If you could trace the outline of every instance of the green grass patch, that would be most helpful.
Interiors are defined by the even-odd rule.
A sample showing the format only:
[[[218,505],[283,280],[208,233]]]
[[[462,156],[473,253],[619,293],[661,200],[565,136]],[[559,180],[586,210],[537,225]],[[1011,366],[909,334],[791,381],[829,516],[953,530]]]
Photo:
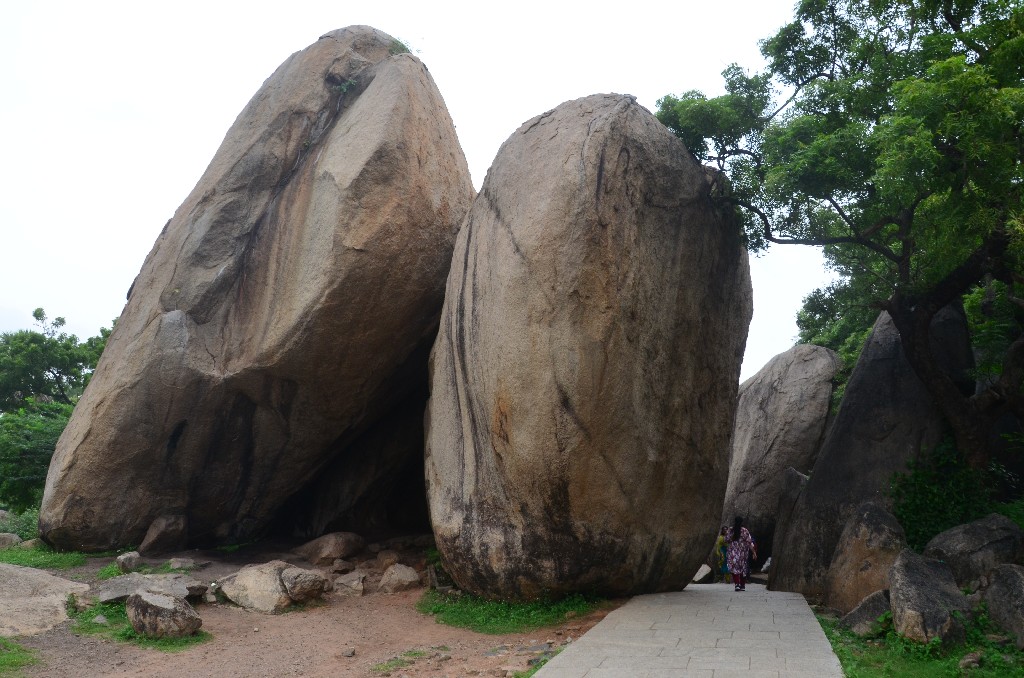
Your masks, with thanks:
[[[531,678],[544,666],[565,648],[561,647],[556,649],[551,656],[542,658],[525,671],[520,671],[513,674],[513,678]]]
[[[33,651],[25,648],[13,641],[0,636],[0,676],[15,676],[20,675],[20,669],[38,663],[38,659]]]
[[[587,614],[602,605],[604,601],[576,594],[556,602],[540,601],[525,603],[515,603],[485,600],[469,594],[453,592],[443,594],[429,589],[417,604],[417,609],[421,612],[435,616],[438,622],[453,626],[470,629],[480,633],[495,634],[516,633],[559,624],[570,618]]]
[[[377,673],[387,674],[394,670],[411,666],[413,662],[402,657],[396,657],[384,662],[372,665],[371,670]]]
[[[24,548],[16,546],[0,550],[0,563],[45,569],[66,569],[86,564],[86,555],[79,552],[63,552],[55,551],[48,546],[42,545],[34,548]]]
[[[122,573],[116,563],[111,563],[101,568],[97,573],[95,577],[99,580],[104,580],[113,578],[121,575]]]
[[[212,639],[212,635],[201,630],[196,635],[179,638],[165,638],[155,639],[140,635],[132,628],[127,616],[124,603],[102,603],[91,606],[83,611],[70,614],[74,621],[73,630],[76,633],[95,635],[148,648],[156,649],[165,652],[177,652]],[[100,615],[106,618],[106,623],[98,623],[94,620]]]
[[[1024,499],[1019,499],[1013,502],[1008,502],[995,504],[993,509],[995,512],[1006,516],[1012,520],[1024,530]]]
[[[1017,650],[1013,644],[1000,645],[988,636],[994,631],[982,609],[976,612],[975,619],[967,624],[967,643],[958,646],[944,647],[938,642],[922,644],[898,636],[892,629],[890,614],[879,619],[879,632],[874,636],[862,638],[838,626],[838,620],[818,615],[818,619],[840,662],[846,678],[952,678],[962,676],[974,678],[999,678],[1011,676],[1024,676],[1024,652]],[[981,656],[980,667],[964,671],[959,668],[960,661],[970,652],[979,652]]]

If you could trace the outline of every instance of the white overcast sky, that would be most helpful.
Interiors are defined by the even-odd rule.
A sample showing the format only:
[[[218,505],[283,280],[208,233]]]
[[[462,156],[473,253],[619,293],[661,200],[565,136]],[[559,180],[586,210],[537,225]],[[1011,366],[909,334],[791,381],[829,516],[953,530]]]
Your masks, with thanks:
[[[42,306],[51,317],[65,316],[70,330],[84,340],[121,313],[125,294],[162,227],[196,183],[238,113],[262,83],[289,54],[304,48],[330,29],[368,23],[407,42],[432,73],[453,118],[477,189],[501,143],[524,121],[568,100],[600,92],[628,93],[653,112],[658,97],[696,88],[714,96],[722,91],[721,71],[733,61],[751,69],[763,64],[756,43],[791,18],[794,0],[718,0],[714,2],[537,2],[491,3],[313,0],[227,2],[221,0],[157,2],[6,0],[0,6],[0,128],[4,137],[0,185],[0,332],[31,327],[33,309]],[[816,249],[778,246],[752,262],[755,307],[742,378],[793,344],[797,331],[794,318],[803,296],[829,279]]]

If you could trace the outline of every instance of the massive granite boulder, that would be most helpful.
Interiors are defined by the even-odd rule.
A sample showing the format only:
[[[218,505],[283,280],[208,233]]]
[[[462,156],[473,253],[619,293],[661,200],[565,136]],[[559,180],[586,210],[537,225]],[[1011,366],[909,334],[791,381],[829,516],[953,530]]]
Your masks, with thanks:
[[[432,392],[427,415],[427,494],[435,536],[445,567],[461,588],[486,596],[524,599],[578,590],[617,595],[684,587],[713,544],[725,488],[739,370],[751,309],[750,271],[733,211],[712,201],[715,191],[726,190],[718,173],[703,168],[653,116],[628,96],[596,95],[566,103],[525,123],[502,145],[458,238],[439,333],[432,355]]]
[[[887,492],[893,473],[907,471],[907,463],[917,459],[923,451],[932,449],[944,435],[944,423],[926,390],[903,355],[898,332],[887,313],[880,314],[848,382],[843,399],[808,480],[785,524],[778,522],[768,586],[774,590],[795,591],[820,600],[826,595],[827,572],[842,530],[859,504],[872,500],[888,510],[892,507]],[[974,383],[964,377],[973,363],[963,310],[949,307],[936,314],[931,327],[932,350],[965,388],[972,388]]]
[[[930,540],[923,551],[925,557],[941,560],[949,565],[959,586],[976,589],[978,581],[991,570],[1002,564],[1024,564],[1024,531],[1011,519],[1003,515],[994,513],[971,522],[953,527],[937,535]]]
[[[833,379],[843,364],[836,353],[824,347],[800,344],[774,357],[757,373],[740,386],[732,444],[732,453],[722,521],[723,526],[732,523],[734,516],[741,515],[758,544],[759,557],[762,561],[771,555],[778,506],[785,484],[785,470],[791,467],[804,474],[811,471],[824,435],[833,387]]]
[[[259,90],[233,124],[203,177],[163,230],[137,278],[95,374],[58,445],[48,475],[39,523],[46,541],[64,548],[103,549],[139,543],[154,520],[181,521],[189,544],[243,539],[261,531],[282,504],[418,386],[437,325],[455,236],[474,195],[468,169],[444,103],[426,67],[410,54],[390,55],[394,38],[367,26],[335,30],[286,60]]]

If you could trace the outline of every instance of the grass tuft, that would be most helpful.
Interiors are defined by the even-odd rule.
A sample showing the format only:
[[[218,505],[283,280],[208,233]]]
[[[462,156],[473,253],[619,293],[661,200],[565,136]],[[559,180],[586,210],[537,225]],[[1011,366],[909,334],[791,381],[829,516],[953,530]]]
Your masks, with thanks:
[[[891,618],[880,618],[878,634],[862,639],[848,630],[840,628],[837,619],[818,615],[818,619],[842,666],[845,676],[852,678],[943,678],[967,675],[973,678],[997,678],[1009,676],[1024,676],[1024,651],[1018,650],[1012,645],[1000,645],[989,636],[993,630],[983,608],[975,612],[974,620],[967,623],[967,643],[958,646],[944,647],[938,642],[922,644],[898,636],[892,629]],[[981,652],[981,665],[964,673],[959,667],[960,660],[969,652]]]
[[[79,552],[58,552],[45,545],[32,548],[24,548],[16,546],[0,550],[0,563],[43,569],[65,569],[80,566],[86,563],[86,555]]]
[[[38,659],[34,651],[23,647],[10,639],[0,637],[0,675],[5,676],[15,676],[19,675],[19,670],[28,666],[38,663]]]
[[[466,593],[439,593],[429,589],[417,604],[418,611],[435,616],[438,622],[453,626],[470,629],[480,633],[493,634],[516,633],[559,624],[570,618],[587,614],[602,605],[604,601],[576,594],[556,602],[542,601],[519,603],[485,600]]]
[[[76,633],[95,635],[165,652],[177,652],[212,639],[212,635],[202,629],[196,635],[179,638],[150,638],[139,634],[132,628],[127,616],[124,603],[102,603],[93,605],[81,612],[73,613],[72,617],[74,621],[73,630]],[[108,621],[104,624],[93,621],[100,614]]]

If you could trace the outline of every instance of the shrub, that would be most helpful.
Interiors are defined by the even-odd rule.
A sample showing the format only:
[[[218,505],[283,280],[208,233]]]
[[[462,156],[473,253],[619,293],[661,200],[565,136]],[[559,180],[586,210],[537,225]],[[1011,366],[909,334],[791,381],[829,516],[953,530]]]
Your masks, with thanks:
[[[14,513],[7,519],[0,520],[0,532],[12,533],[16,534],[25,540],[33,539],[38,537],[38,524],[39,508],[25,509],[21,514]]]

